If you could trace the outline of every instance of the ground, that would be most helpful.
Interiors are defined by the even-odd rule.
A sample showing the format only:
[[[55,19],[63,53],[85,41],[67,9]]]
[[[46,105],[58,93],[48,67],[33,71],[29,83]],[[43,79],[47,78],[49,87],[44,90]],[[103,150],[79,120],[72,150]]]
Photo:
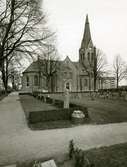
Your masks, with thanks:
[[[0,101],[8,95],[6,94],[2,94],[4,95],[0,95]]]
[[[89,115],[90,113],[91,122],[96,124],[100,124],[122,122],[127,122],[127,101],[122,100],[118,100],[102,99],[101,98],[99,99],[92,100],[88,97],[84,97],[86,98],[82,98],[75,100],[75,99],[71,101],[73,101],[80,104],[84,105],[88,107]]]
[[[19,97],[17,93],[12,93],[7,97],[0,102],[0,165],[14,163],[31,159],[35,159],[40,157],[42,158],[47,157],[51,157],[54,155],[60,154],[68,151],[68,144],[71,139],[74,139],[78,146],[83,149],[96,148],[94,147],[106,146],[121,143],[125,143],[127,140],[127,123],[121,123],[102,125],[87,125],[79,126],[72,128],[63,129],[59,129],[40,131],[33,131],[28,128],[23,110],[19,100]]]
[[[126,167],[127,165],[127,143],[123,144],[120,144],[107,147],[96,148],[85,151],[84,151],[85,159],[85,163],[86,165],[89,160],[89,163],[94,163],[96,167]],[[61,165],[60,163],[60,167],[74,167],[74,160],[67,160],[67,158],[65,162],[65,159]]]
[[[101,98],[97,98],[94,100],[90,100],[92,99],[88,96],[84,96],[86,97],[74,98],[70,98],[70,101],[74,103],[83,105],[84,106],[88,107],[88,111],[91,119],[91,123],[94,124],[105,124],[110,123],[123,122],[127,122],[127,101],[123,100],[114,100]],[[64,98],[61,96],[56,95],[55,98],[62,99]]]

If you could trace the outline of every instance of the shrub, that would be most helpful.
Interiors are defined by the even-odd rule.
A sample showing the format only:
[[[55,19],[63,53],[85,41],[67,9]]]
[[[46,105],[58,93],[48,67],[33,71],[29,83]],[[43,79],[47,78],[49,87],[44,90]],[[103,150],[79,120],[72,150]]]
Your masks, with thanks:
[[[28,121],[30,124],[35,123],[39,123],[48,121],[52,121],[67,120],[71,120],[71,116],[74,110],[81,110],[84,114],[87,119],[88,117],[88,112],[86,107],[71,103],[70,104],[70,108],[67,109],[62,107],[64,106],[64,101],[58,99],[54,99],[50,97],[48,97],[44,95],[42,95],[42,100],[45,102],[55,105],[57,108],[56,110],[52,110],[40,111],[31,111],[29,112]],[[36,92],[34,92],[34,96],[36,96]]]
[[[85,152],[81,149],[77,148],[78,147],[75,148],[74,142],[72,139],[69,143],[69,158],[72,159],[73,158],[74,163],[74,167],[86,167],[84,166],[89,167],[94,167],[96,166],[92,163],[90,163],[89,159],[85,156]]]
[[[38,111],[33,112],[35,111],[29,113],[29,117],[28,120],[29,118],[29,123],[36,123],[50,121],[66,120],[70,120],[72,111],[69,109],[55,109],[57,110],[52,110],[40,111],[36,112]]]
[[[72,139],[69,143],[69,159],[72,159],[74,152],[74,143]]]

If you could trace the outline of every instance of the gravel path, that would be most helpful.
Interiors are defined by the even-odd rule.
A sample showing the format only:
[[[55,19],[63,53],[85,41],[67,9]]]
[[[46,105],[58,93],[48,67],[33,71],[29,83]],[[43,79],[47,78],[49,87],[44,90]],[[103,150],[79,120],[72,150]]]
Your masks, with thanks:
[[[127,123],[112,124],[104,125],[88,125],[78,126],[73,128],[61,129],[52,130],[36,131],[31,131],[27,126],[24,113],[20,103],[19,98],[17,93],[12,93],[7,97],[0,102],[0,165],[14,163],[18,161],[23,161],[29,159],[43,157],[51,156],[54,154],[67,152],[69,140],[74,139],[78,146],[84,149],[94,148],[95,147],[106,146],[121,143],[127,142]]]

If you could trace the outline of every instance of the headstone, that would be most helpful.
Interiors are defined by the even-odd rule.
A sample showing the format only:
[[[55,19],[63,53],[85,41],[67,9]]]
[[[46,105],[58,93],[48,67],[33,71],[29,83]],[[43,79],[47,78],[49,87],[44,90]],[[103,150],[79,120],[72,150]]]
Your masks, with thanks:
[[[50,161],[46,161],[42,163],[41,162],[41,167],[57,167],[56,164],[54,160],[48,160]]]
[[[80,124],[84,123],[85,115],[83,112],[79,110],[75,110],[72,114],[72,122],[75,124]]]
[[[6,167],[16,167],[16,164],[10,164],[12,165],[3,166]]]
[[[69,108],[69,89],[65,89],[64,96],[64,108]]]

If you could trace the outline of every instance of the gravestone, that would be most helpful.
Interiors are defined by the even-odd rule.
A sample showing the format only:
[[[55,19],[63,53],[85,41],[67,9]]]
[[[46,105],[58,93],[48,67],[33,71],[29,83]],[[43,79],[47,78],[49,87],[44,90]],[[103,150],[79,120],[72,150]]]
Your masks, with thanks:
[[[6,167],[16,167],[16,164],[10,164],[12,165],[3,166]]]
[[[56,164],[54,160],[48,160],[50,161],[46,161],[42,163],[41,162],[41,167],[57,167]]]
[[[64,92],[64,108],[69,108],[69,89],[66,88]]]
[[[85,118],[85,114],[81,111],[79,110],[75,110],[72,114],[72,122],[75,124],[80,124],[84,123]]]
[[[126,102],[127,100],[127,92],[126,90],[125,97]]]

